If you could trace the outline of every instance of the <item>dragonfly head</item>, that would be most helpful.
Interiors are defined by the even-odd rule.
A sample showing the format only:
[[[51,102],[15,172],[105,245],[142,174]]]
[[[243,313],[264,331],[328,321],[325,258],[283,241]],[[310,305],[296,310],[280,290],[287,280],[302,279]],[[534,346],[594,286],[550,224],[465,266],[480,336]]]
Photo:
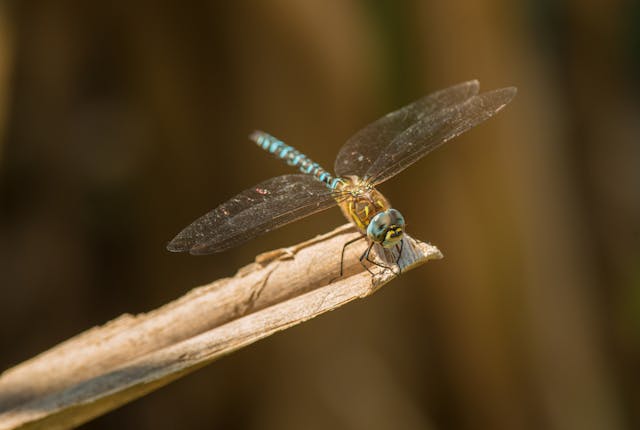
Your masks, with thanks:
[[[404,232],[405,221],[402,215],[398,210],[392,208],[375,215],[371,220],[367,228],[367,236],[374,242],[379,243],[386,248],[391,248],[402,240]]]

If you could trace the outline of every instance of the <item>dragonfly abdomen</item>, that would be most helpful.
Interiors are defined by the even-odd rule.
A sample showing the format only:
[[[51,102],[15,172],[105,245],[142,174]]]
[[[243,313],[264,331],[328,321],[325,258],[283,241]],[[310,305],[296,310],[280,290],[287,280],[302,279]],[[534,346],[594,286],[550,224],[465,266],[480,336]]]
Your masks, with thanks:
[[[343,181],[339,178],[336,178],[307,156],[291,146],[272,136],[267,133],[260,131],[256,131],[250,135],[250,139],[256,143],[259,147],[268,152],[283,160],[293,167],[298,167],[301,172],[305,174],[309,174],[325,184],[329,188],[333,190]]]

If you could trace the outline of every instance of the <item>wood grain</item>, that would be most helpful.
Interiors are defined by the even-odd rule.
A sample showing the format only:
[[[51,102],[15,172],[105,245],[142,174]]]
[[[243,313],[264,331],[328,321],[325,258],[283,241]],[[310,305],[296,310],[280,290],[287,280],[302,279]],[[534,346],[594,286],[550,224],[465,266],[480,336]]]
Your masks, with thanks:
[[[365,240],[357,242],[345,252],[345,275],[337,280],[340,262],[338,257],[344,243],[359,235],[349,224],[295,246],[259,255],[254,262],[242,268],[234,275],[194,289],[182,297],[148,313],[134,316],[125,314],[99,327],[94,327],[3,373],[0,377],[0,429],[64,429],[74,427],[144,395],[223,356],[263,338],[343,305],[358,298],[367,297],[396,276],[391,271],[372,266],[375,277],[361,267],[358,258],[368,244]],[[440,251],[433,246],[407,237],[399,265],[406,271],[429,260],[442,258]],[[381,252],[374,247],[376,258],[390,265],[396,259],[389,251]]]

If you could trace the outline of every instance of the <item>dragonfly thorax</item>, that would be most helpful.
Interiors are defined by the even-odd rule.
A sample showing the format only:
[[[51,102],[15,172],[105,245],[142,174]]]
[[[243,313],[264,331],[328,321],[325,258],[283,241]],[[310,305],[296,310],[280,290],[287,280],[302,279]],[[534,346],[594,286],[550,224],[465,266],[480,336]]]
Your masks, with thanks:
[[[354,176],[341,178],[340,186],[336,190],[336,198],[345,217],[356,225],[361,232],[374,242],[379,243],[386,247],[391,247],[398,243],[402,238],[404,227],[404,219],[398,210],[392,209],[387,199],[367,181]]]

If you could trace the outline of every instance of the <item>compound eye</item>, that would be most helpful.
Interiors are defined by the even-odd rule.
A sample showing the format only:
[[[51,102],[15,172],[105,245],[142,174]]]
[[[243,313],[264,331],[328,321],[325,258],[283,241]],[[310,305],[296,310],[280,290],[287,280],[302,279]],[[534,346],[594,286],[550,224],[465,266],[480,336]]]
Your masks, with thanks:
[[[385,234],[390,224],[390,218],[388,214],[383,212],[384,213],[380,213],[373,217],[367,229],[367,235],[372,241],[377,242],[381,242],[385,239]]]
[[[392,224],[394,224],[398,226],[404,226],[405,222],[404,218],[401,213],[397,210],[393,208],[388,211],[389,215],[392,220]]]

